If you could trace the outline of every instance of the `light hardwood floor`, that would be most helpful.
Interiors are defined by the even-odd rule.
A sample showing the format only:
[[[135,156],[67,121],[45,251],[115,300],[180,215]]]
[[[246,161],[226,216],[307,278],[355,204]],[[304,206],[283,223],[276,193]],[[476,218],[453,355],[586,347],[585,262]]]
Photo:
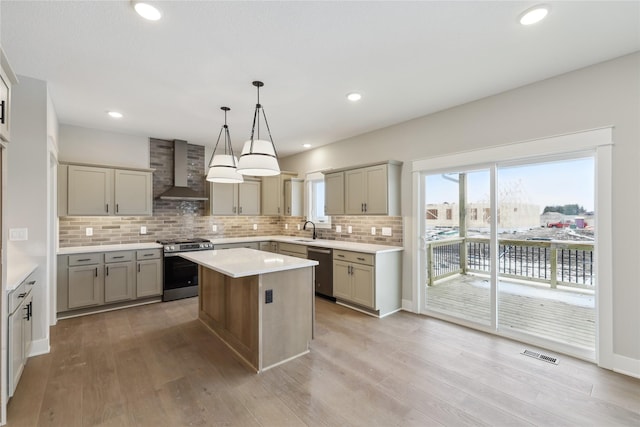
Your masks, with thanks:
[[[607,371],[582,361],[561,355],[559,365],[553,365],[518,354],[525,348],[535,348],[430,318],[401,312],[379,320],[320,299],[316,301],[316,334],[311,353],[258,375],[247,370],[196,318],[197,300],[193,298],[59,321],[51,331],[51,354],[30,358],[14,397],[8,405],[8,426],[266,426],[397,426],[478,425],[501,426],[537,425],[552,426],[640,426],[640,380]]]

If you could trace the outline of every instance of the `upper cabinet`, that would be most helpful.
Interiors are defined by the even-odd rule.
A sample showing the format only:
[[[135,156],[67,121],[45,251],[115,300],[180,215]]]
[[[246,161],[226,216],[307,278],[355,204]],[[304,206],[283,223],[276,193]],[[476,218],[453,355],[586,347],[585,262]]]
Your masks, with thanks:
[[[69,164],[71,165],[61,165],[59,169],[59,215],[80,216],[138,215],[147,216],[152,215],[153,198],[152,179],[152,172],[148,170],[133,170]]]
[[[10,66],[4,52],[0,48],[0,140],[7,142],[10,140],[10,133],[11,127],[10,123],[11,117],[11,91],[12,85],[17,83],[17,79]]]
[[[401,162],[390,161],[388,162],[343,170],[325,173],[325,214],[330,215],[400,215],[400,174]]]
[[[248,215],[253,216],[260,215],[261,185],[261,180],[253,180],[245,178],[244,183],[235,184],[210,183],[209,212],[210,215]]]
[[[275,176],[268,176],[262,177],[262,215],[285,215],[284,196],[284,182],[288,179],[294,178],[297,174],[288,172],[283,172],[279,175]]]
[[[292,178],[284,181],[284,216],[303,216],[303,204],[304,184],[304,180]]]

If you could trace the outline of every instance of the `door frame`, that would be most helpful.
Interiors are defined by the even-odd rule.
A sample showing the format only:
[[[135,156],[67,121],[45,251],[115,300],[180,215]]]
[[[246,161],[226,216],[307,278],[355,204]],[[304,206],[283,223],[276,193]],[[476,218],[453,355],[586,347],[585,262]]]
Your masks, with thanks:
[[[423,210],[425,201],[422,182],[424,175],[444,170],[461,170],[476,169],[489,164],[509,164],[515,162],[536,162],[588,152],[593,154],[595,166],[595,211],[597,212],[595,233],[596,251],[594,258],[596,281],[596,316],[597,320],[595,362],[602,367],[612,370],[614,361],[613,352],[612,257],[612,165],[613,127],[595,129],[503,145],[417,160],[412,163],[413,187],[413,227],[412,248],[417,254],[412,273],[412,291],[415,311],[424,314],[424,306],[422,291],[423,268],[426,261],[424,246],[420,234],[424,226]],[[442,317],[446,320],[501,336],[497,331],[453,318]],[[495,178],[495,169],[492,173],[492,185]],[[492,266],[492,275],[496,274],[494,266]],[[494,193],[491,199],[495,201]]]

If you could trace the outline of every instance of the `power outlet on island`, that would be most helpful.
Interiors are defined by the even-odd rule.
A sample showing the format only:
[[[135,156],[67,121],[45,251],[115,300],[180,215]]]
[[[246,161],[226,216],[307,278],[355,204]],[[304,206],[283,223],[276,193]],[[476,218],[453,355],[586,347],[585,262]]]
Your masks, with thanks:
[[[267,290],[265,290],[265,304],[273,303],[273,290],[271,289]]]

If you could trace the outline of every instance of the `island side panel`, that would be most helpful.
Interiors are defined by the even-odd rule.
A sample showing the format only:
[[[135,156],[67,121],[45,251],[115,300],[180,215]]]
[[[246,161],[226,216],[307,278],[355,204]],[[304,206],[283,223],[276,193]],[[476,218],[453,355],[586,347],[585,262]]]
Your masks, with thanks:
[[[313,330],[313,266],[296,269],[260,275],[260,298],[262,323],[261,336],[262,359],[260,364],[263,370],[308,352]],[[265,300],[265,294],[267,290],[272,290],[273,302],[267,304]]]
[[[231,349],[246,363],[254,369],[259,372],[258,337],[259,333],[258,312],[258,289],[259,283],[258,276],[251,276],[234,279],[200,265],[199,270],[199,318],[204,323]]]

